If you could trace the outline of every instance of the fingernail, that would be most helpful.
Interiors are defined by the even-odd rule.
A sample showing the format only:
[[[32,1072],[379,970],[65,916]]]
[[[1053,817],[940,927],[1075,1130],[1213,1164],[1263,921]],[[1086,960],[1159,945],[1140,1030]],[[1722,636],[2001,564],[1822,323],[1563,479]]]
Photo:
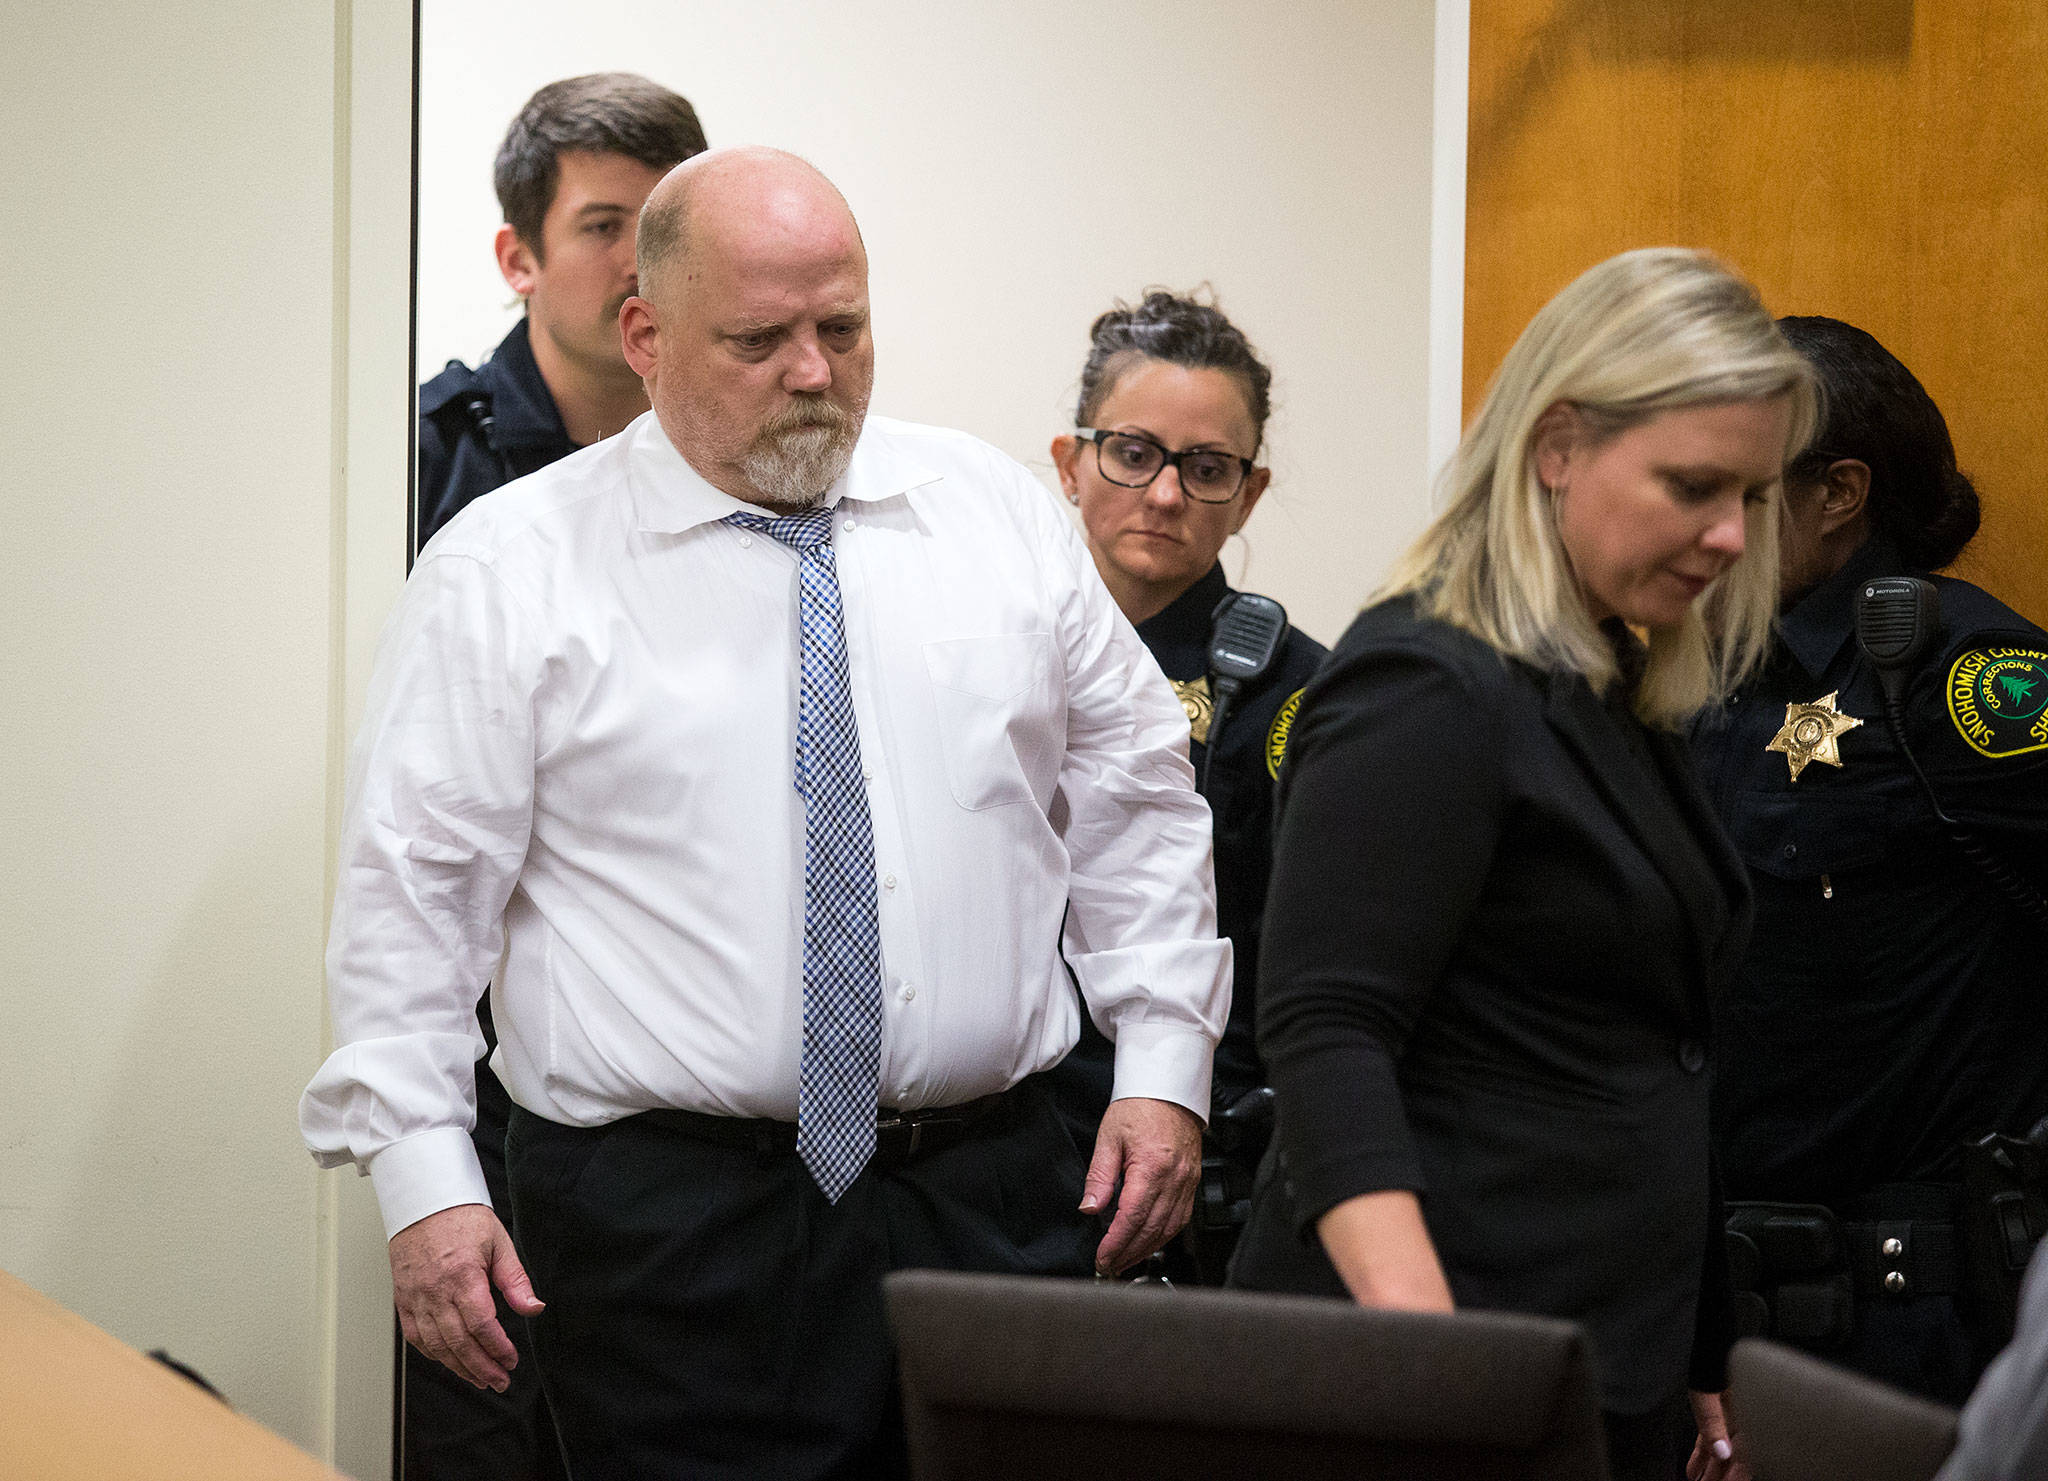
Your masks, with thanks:
[[[1724,1438],[1713,1440],[1711,1448],[1715,1456],[1724,1461],[1731,1460],[1733,1456],[1732,1446],[1728,1440]]]
[[[1099,1210],[1099,1204],[1092,1198],[1084,1198],[1078,1207],[1082,1213],[1093,1214]]]

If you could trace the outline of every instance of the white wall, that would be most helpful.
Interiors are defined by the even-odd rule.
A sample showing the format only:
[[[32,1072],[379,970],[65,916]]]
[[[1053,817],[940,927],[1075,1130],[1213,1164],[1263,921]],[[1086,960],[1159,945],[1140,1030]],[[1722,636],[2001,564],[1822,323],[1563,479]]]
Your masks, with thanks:
[[[555,78],[593,70],[640,70],[692,99],[714,144],[761,142],[791,148],[816,161],[850,198],[870,247],[878,350],[877,411],[974,430],[1052,479],[1046,443],[1070,425],[1088,323],[1113,300],[1154,284],[1211,283],[1276,371],[1272,492],[1226,562],[1322,639],[1334,639],[1378,573],[1424,522],[1429,436],[1433,69],[1438,9],[1426,0],[1296,0],[1262,7],[1217,0],[1044,0],[1028,5],[941,4],[926,0],[582,0],[424,0],[419,344],[422,369],[484,355],[517,317],[489,249],[499,219],[489,172],[503,128],[534,88]],[[1445,345],[1456,427],[1456,332]],[[1438,238],[1462,232],[1462,194]],[[1462,89],[1454,184],[1462,191]]]
[[[294,1100],[325,1050],[321,963],[340,752],[358,647],[402,573],[409,7],[389,2],[171,6],[125,0],[93,7],[14,7],[0,54],[0,189],[9,264],[0,278],[0,485],[6,504],[0,556],[0,1220],[0,1265],[137,1347],[164,1346],[211,1377],[245,1413],[369,1476],[388,1445],[388,1306],[355,1194],[315,1172],[295,1133]],[[382,393],[349,436],[350,393],[374,382]]]

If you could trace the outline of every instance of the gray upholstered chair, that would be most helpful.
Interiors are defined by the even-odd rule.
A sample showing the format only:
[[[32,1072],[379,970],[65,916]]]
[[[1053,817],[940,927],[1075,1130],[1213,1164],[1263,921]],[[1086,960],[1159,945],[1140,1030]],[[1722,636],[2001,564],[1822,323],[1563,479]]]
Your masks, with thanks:
[[[1747,1339],[1737,1344],[1731,1359],[1730,1415],[1738,1456],[1748,1462],[1756,1481],[1931,1481],[1955,1444],[1957,1412],[1897,1390],[1771,1341]]]
[[[1208,1476],[1316,1481],[1326,1477],[1604,1481],[1608,1471],[1587,1343],[1577,1326],[1539,1318],[1479,1313],[1442,1316],[1364,1310],[1340,1301],[1209,1290],[1173,1291],[1082,1282],[917,1271],[889,1276],[885,1292],[898,1343],[913,1473],[918,1481],[985,1481],[1045,1477],[1175,1481]]]

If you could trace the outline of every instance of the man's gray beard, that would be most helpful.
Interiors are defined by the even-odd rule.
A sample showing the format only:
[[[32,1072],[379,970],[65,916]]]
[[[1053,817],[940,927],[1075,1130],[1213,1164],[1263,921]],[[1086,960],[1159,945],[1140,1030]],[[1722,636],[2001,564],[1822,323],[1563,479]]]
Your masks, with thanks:
[[[741,461],[741,471],[756,491],[778,506],[795,509],[815,509],[848,466],[859,436],[860,422],[849,416],[843,424],[832,426],[812,424],[763,433]]]

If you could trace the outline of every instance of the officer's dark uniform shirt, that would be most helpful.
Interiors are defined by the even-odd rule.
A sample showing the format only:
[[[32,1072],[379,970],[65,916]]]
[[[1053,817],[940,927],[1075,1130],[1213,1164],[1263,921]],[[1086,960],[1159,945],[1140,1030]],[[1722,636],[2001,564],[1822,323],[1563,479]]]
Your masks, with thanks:
[[[1270,871],[1274,784],[1299,695],[1328,650],[1290,625],[1268,671],[1239,692],[1226,714],[1206,794],[1212,811],[1219,934],[1233,942],[1233,996],[1225,1031],[1215,1053],[1212,1104],[1218,1111],[1264,1080],[1254,1041],[1256,967]],[[1191,760],[1199,783],[1206,763],[1213,702],[1208,679],[1208,656],[1215,607],[1233,592],[1219,563],[1166,608],[1136,626],[1136,631],[1182,699],[1191,721]],[[1113,1048],[1084,1014],[1080,1041],[1056,1084],[1063,1095],[1077,1085],[1089,1116],[1098,1117],[1111,1091]]]
[[[532,353],[528,321],[523,317],[483,365],[474,371],[455,361],[421,387],[419,401],[418,546],[423,546],[454,514],[481,495],[549,465],[576,450]]]
[[[1946,837],[1886,726],[1879,676],[1854,639],[1855,603],[1865,580],[1906,572],[1885,541],[1873,541],[1781,618],[1781,639],[1765,672],[1695,729],[1694,750],[1713,802],[1749,867],[1756,894],[1756,927],[1743,968],[1720,1006],[1715,1135],[1729,1197],[1846,1205],[1883,1183],[1955,1183],[1961,1144],[1994,1131],[2024,1134],[2048,1109],[2048,932],[2020,915]],[[2048,856],[2048,635],[1977,587],[1936,576],[1944,630],[1905,692],[1904,733],[1948,812],[2039,884]],[[1864,722],[1837,737],[1841,767],[1810,760],[1793,782],[1786,754],[1765,748],[1787,724],[1787,704],[1812,704],[1833,693],[1840,712]]]

